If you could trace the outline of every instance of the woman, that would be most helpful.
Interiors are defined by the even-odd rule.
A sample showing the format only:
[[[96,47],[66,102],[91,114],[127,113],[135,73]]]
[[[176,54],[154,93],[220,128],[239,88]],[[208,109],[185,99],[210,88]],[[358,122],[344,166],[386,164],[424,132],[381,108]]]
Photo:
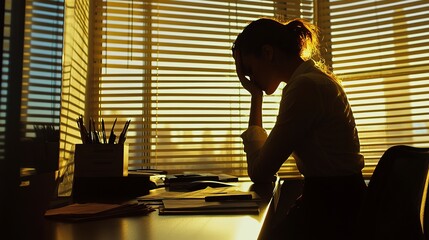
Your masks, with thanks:
[[[235,60],[237,74],[242,85],[251,95],[251,105],[248,129],[241,135],[247,157],[248,174],[254,183],[270,182],[286,159],[292,154],[296,161],[298,169],[304,177],[304,187],[302,195],[279,226],[274,227],[273,235],[286,239],[350,239],[355,220],[366,188],[361,171],[364,165],[363,157],[360,153],[359,140],[352,111],[346,95],[337,79],[319,62],[312,60],[318,58],[318,41],[315,26],[301,19],[297,19],[284,23],[271,19],[263,18],[252,22],[239,34],[233,46],[233,56]],[[263,92],[269,95],[275,92],[281,82],[285,82],[276,123],[268,136],[262,126],[262,114]]]

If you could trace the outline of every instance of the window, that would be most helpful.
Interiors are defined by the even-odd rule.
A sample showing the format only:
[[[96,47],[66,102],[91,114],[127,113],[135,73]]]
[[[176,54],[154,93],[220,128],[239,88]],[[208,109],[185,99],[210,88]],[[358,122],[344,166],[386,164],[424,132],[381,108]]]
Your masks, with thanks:
[[[71,35],[75,42],[74,59],[64,69],[74,69],[74,87],[67,104],[73,106],[63,119],[67,119],[68,146],[79,142],[77,127],[73,119],[84,112],[86,118],[92,117],[99,123],[103,118],[108,129],[117,117],[116,132],[119,133],[126,120],[132,120],[126,141],[130,146],[130,168],[151,168],[164,169],[170,172],[197,171],[225,172],[239,176],[246,175],[246,163],[240,136],[247,126],[250,98],[237,79],[230,48],[236,36],[248,22],[262,16],[281,18],[305,18],[316,23],[321,28],[321,38],[326,61],[342,80],[354,111],[361,139],[362,151],[366,159],[365,175],[369,176],[382,153],[391,145],[404,144],[419,146],[428,146],[429,75],[425,69],[429,62],[428,43],[428,4],[423,1],[337,1],[333,0],[257,1],[194,1],[190,0],[156,1],[75,0],[75,6],[74,29],[80,28],[78,34]],[[269,131],[275,122],[281,90],[264,99],[264,126]],[[292,158],[279,170],[283,177],[295,177],[300,176]],[[87,76],[87,84],[81,80]]]
[[[42,1],[28,0],[24,4],[8,1],[3,2],[4,6],[3,40],[2,65],[0,123],[0,160],[5,160],[5,145],[7,132],[9,131],[9,136],[16,137],[20,140],[36,137],[35,127],[44,127],[48,126],[58,130],[59,126],[61,85],[62,77],[62,52],[64,15],[63,17],[64,4],[63,0]],[[11,152],[16,152],[16,145],[12,147]],[[14,18],[20,20],[12,22]],[[20,19],[20,13],[24,19]],[[20,8],[22,4],[22,12]]]
[[[130,168],[154,168],[167,170],[171,173],[187,171],[212,172],[226,172],[239,176],[246,175],[246,165],[240,135],[247,126],[250,96],[242,88],[235,74],[235,67],[231,54],[231,46],[237,35],[248,22],[262,16],[273,17],[301,17],[312,18],[312,1],[281,1],[277,2],[261,1],[106,1],[94,1],[94,33],[92,77],[90,104],[90,115],[99,121],[102,117],[110,127],[117,117],[116,131],[120,131],[126,120],[131,119],[127,140],[130,146]],[[270,129],[274,124],[281,90],[273,96],[267,97],[264,111],[266,128]],[[288,163],[294,170],[294,164]]]
[[[334,72],[341,77],[353,109],[360,134],[361,150],[366,160],[365,174],[370,175],[382,154],[389,146],[402,144],[428,148],[429,142],[429,44],[429,20],[427,16],[429,9],[429,3],[425,1],[372,1],[330,1],[330,7],[325,10],[329,12],[331,29],[333,65]]]
[[[46,2],[38,1],[27,1],[26,8],[26,29],[24,39],[23,76],[23,84],[21,98],[21,105],[24,106],[21,111],[21,122],[25,124],[26,137],[34,137],[34,126],[48,124],[59,128],[60,100],[61,91],[62,69],[63,19],[64,4],[62,0]]]

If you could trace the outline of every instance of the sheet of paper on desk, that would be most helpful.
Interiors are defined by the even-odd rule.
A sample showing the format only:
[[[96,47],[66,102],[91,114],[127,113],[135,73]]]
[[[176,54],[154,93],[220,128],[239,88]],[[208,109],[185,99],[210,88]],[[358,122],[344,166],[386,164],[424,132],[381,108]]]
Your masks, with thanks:
[[[120,204],[116,204],[96,203],[84,203],[80,204],[76,203],[74,204],[69,205],[62,207],[53,209],[49,209],[45,214],[45,216],[64,215],[73,215],[92,214],[97,214],[106,211],[114,209],[120,207]]]
[[[202,199],[170,199],[168,200],[163,200],[163,206],[159,210],[159,215],[178,214],[259,214],[259,207],[256,201],[239,201],[217,202],[208,202]]]
[[[134,203],[115,204],[97,203],[81,203],[83,204],[76,203],[62,207],[54,209],[50,209],[46,211],[45,216],[47,218],[60,220],[65,221],[72,221],[72,222],[93,220],[106,218],[110,217],[125,216],[144,215],[154,211],[154,209],[144,204],[140,204],[136,202]]]
[[[143,202],[148,201],[159,201],[167,199],[203,199],[207,196],[212,195],[240,195],[244,193],[248,193],[252,194],[252,200],[260,200],[260,198],[255,192],[251,191],[245,192],[241,191],[236,187],[219,187],[215,188],[207,187],[207,188],[199,190],[188,192],[167,191],[164,189],[157,189],[153,191],[148,195],[142,196],[136,199]]]

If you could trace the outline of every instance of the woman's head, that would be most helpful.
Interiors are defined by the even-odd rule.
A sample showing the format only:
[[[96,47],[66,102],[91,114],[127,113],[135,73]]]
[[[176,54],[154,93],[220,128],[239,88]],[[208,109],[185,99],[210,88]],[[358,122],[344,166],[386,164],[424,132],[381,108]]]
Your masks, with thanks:
[[[297,19],[284,23],[268,18],[262,18],[252,22],[244,28],[244,29],[237,37],[233,45],[233,51],[239,50],[242,56],[250,54],[254,55],[257,57],[261,55],[261,50],[264,45],[269,45],[277,49],[287,57],[294,58],[299,57],[305,60],[309,59],[318,54],[318,44],[317,31],[314,25],[301,19]]]
[[[249,23],[237,37],[232,47],[233,55],[236,60],[237,65],[240,66],[241,74],[248,76],[250,81],[268,94],[273,93],[282,81],[286,83],[294,71],[304,60],[313,59],[317,59],[316,66],[335,81],[338,81],[334,75],[328,70],[319,54],[319,45],[316,26],[302,19],[295,19],[284,23],[268,18],[262,18]]]
[[[248,77],[250,81],[266,93],[271,95],[276,90],[281,82],[287,82],[294,71],[303,61],[309,59],[316,53],[318,53],[317,48],[318,43],[315,28],[312,24],[300,19],[290,21],[284,24],[278,21],[267,18],[262,18],[249,23],[237,37],[232,47],[233,55],[236,60],[236,64],[240,67],[241,74]]]

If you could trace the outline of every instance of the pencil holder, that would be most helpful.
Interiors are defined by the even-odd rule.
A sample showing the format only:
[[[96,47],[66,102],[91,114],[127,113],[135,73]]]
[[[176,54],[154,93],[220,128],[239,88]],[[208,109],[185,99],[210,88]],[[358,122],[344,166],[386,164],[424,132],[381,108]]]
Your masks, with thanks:
[[[74,173],[76,177],[117,177],[128,176],[128,153],[129,149],[127,144],[75,144],[75,169]]]

